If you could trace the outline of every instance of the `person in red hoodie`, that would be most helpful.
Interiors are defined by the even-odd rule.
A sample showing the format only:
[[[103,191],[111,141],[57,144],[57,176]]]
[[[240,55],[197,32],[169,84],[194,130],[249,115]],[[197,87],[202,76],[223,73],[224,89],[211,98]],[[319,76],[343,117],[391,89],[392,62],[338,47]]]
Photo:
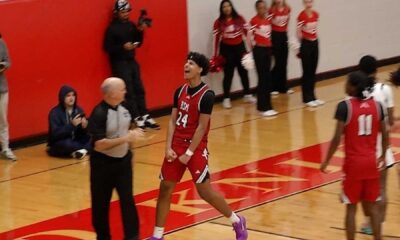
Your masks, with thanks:
[[[247,70],[242,66],[241,61],[242,57],[247,52],[244,39],[247,35],[247,25],[245,20],[242,16],[238,14],[230,0],[223,0],[220,4],[220,16],[214,23],[213,29],[214,45],[214,57],[220,54],[225,58],[223,85],[223,93],[224,97],[223,104],[223,108],[231,108],[230,92],[235,68],[237,68],[239,73],[243,88],[244,94],[244,102],[249,103],[255,102],[256,100],[250,93],[249,79]]]
[[[260,111],[261,115],[267,117],[273,116],[278,114],[272,107],[270,94],[272,90],[272,86],[270,69],[271,65],[271,22],[268,16],[268,11],[266,2],[263,0],[256,0],[255,6],[257,11],[257,15],[252,18],[250,22],[251,27],[249,33],[249,38],[252,39],[253,50],[253,54],[258,77],[257,96],[257,110]]]
[[[319,53],[317,30],[317,26],[319,18],[319,13],[313,10],[313,0],[303,0],[305,8],[299,15],[297,21],[297,33],[298,37],[301,42],[300,52],[300,56],[302,65],[303,73],[301,80],[302,86],[303,103],[309,107],[316,107],[324,104],[325,102],[321,100],[316,98],[315,93],[316,71],[318,63]]]
[[[284,93],[291,94],[295,92],[287,87],[287,73],[288,51],[288,36],[287,34],[288,24],[290,17],[291,9],[285,0],[273,0],[273,1],[269,10],[269,17],[271,18],[272,30],[271,38],[272,40],[272,53],[274,57],[275,61],[274,66],[272,70],[272,76],[273,90],[272,95],[277,95],[280,93]]]

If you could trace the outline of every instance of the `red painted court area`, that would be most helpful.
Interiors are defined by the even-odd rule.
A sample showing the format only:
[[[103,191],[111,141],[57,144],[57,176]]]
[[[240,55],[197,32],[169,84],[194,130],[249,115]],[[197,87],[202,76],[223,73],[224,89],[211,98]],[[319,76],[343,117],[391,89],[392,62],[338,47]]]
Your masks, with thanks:
[[[323,155],[326,151],[328,143],[312,146],[253,162],[212,174],[213,187],[222,192],[233,209],[238,210],[249,208],[321,186],[339,180],[342,174],[340,168],[343,152],[338,151],[333,160],[330,174],[321,174],[319,170],[319,164]],[[78,212],[58,217],[0,234],[0,239],[50,240],[94,239],[95,235],[91,226],[91,209],[85,209]],[[199,198],[191,181],[186,181],[177,185],[173,198],[166,231],[170,232],[209,220],[220,216],[220,214]],[[152,232],[154,224],[155,208],[158,191],[152,190],[135,196],[141,220],[141,238],[148,238]],[[114,201],[111,205],[110,221],[113,239],[122,239],[122,224],[120,218],[119,201]],[[392,146],[400,146],[400,139],[394,138],[392,142]],[[396,147],[394,147],[395,157],[398,158],[398,152]]]

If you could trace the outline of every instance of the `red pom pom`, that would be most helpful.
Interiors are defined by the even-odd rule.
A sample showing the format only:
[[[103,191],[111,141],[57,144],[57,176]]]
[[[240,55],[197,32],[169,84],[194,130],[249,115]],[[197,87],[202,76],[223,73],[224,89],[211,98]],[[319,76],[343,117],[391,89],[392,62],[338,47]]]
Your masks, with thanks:
[[[225,60],[223,56],[219,55],[220,56],[215,56],[212,58],[211,58],[209,62],[210,72],[221,72],[223,69],[224,63],[225,65]]]

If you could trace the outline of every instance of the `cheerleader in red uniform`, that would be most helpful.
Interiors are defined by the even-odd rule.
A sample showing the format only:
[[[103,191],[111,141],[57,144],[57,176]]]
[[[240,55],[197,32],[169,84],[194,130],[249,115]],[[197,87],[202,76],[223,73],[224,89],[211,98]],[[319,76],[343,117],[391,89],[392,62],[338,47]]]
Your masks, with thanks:
[[[287,72],[288,50],[288,36],[287,34],[288,24],[290,17],[291,9],[285,0],[274,0],[269,11],[269,15],[271,19],[272,25],[272,53],[275,59],[275,63],[272,72],[273,92],[270,94],[276,95],[280,93],[285,93],[292,94],[294,91],[288,88],[287,83]]]
[[[257,110],[260,111],[261,115],[267,117],[279,114],[272,108],[270,92],[272,91],[272,86],[270,70],[271,62],[271,28],[271,21],[268,15],[267,3],[263,0],[257,0],[255,4],[257,15],[252,18],[250,22],[251,27],[250,28],[249,34],[253,44],[253,54],[258,77],[257,96]]]
[[[241,61],[243,55],[247,52],[243,38],[247,36],[247,25],[245,19],[237,13],[231,1],[229,0],[223,0],[220,4],[220,17],[215,21],[213,29],[214,43],[214,57],[220,54],[225,58],[223,85],[223,92],[224,96],[223,105],[224,108],[230,108],[232,107],[230,99],[230,91],[235,68],[237,68],[239,73],[244,93],[244,102],[251,103],[255,102],[256,100],[250,93],[248,73],[246,69],[242,66]]]
[[[302,79],[301,78],[302,86],[303,102],[306,106],[311,107],[316,107],[324,104],[325,102],[316,98],[315,93],[316,71],[318,62],[319,52],[318,44],[317,27],[318,22],[319,18],[319,14],[313,10],[313,0],[303,0],[305,8],[298,16],[297,31],[299,40],[301,41],[300,54],[303,72]]]

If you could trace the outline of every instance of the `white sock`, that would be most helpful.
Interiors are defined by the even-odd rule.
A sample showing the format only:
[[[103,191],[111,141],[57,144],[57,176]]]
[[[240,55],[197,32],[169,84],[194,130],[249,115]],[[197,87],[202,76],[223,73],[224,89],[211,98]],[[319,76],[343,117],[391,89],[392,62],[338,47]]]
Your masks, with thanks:
[[[232,223],[236,223],[240,222],[240,220],[238,216],[233,211],[232,214],[229,218],[231,222]]]
[[[163,227],[154,227],[153,237],[157,238],[161,238],[163,237],[164,229]]]

